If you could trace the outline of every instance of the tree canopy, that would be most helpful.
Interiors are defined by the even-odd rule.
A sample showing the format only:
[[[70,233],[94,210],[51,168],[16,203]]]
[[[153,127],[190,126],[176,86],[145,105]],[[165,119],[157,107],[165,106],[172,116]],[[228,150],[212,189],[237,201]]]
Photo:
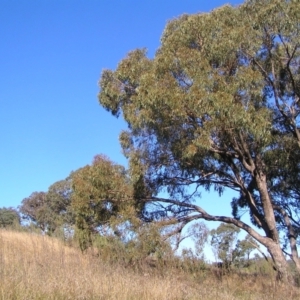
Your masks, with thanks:
[[[98,232],[107,233],[114,232],[115,235],[121,235],[121,231],[118,230],[118,226],[123,224],[130,220],[134,225],[134,220],[139,214],[140,205],[135,205],[134,189],[127,172],[124,167],[113,162],[103,155],[96,155],[91,165],[88,165],[74,172],[72,179],[72,186],[73,190],[72,197],[72,210],[75,216],[76,232],[78,236],[82,250],[86,249],[92,242],[92,234]]]
[[[104,70],[101,76],[99,99],[101,105],[116,116],[122,115],[128,124],[128,130],[121,133],[120,139],[125,155],[129,160],[130,172],[133,181],[146,192],[139,198],[140,202],[157,204],[157,209],[150,212],[153,217],[174,218],[183,226],[194,220],[222,221],[239,227],[267,248],[272,257],[280,278],[286,280],[288,276],[288,265],[284,253],[288,253],[300,271],[300,263],[297,250],[297,241],[299,229],[299,178],[300,132],[299,123],[300,71],[299,66],[300,52],[299,33],[300,6],[297,0],[249,0],[237,7],[226,5],[207,13],[180,16],[167,24],[161,39],[161,45],[153,58],[149,58],[145,49],[138,49],[129,53],[119,64],[116,70]],[[221,196],[225,188],[236,191],[238,196],[231,200],[232,216],[217,216],[204,210],[194,202],[199,196],[199,187],[214,188]],[[252,224],[247,224],[240,219],[240,210],[249,212]],[[281,234],[290,245],[290,251],[282,250]],[[161,191],[167,191],[170,197],[158,197]],[[265,234],[259,233],[255,227],[261,228]]]
[[[17,211],[13,208],[9,208],[3,207],[4,208],[0,208],[0,228],[4,228],[11,227],[15,225],[19,225],[20,223],[20,217]]]
[[[71,209],[71,196],[72,194],[71,177],[68,177],[67,179],[56,182],[50,186],[47,192],[34,192],[28,197],[22,200],[21,207],[20,205],[19,209],[24,219],[32,222],[43,231],[51,234],[57,229],[62,226],[67,224],[70,225],[74,224],[74,218]]]

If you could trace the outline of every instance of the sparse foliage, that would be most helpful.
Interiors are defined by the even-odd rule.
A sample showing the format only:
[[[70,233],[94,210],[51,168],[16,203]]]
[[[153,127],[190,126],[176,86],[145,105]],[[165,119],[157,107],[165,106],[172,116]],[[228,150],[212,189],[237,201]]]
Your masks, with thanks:
[[[218,228],[211,231],[211,245],[214,253],[217,259],[220,259],[226,266],[230,266],[234,260],[235,259],[234,254],[235,245],[237,241],[237,237],[239,232],[240,232],[239,228],[231,224],[228,224],[222,223]]]
[[[259,249],[259,245],[258,244],[251,236],[247,235],[244,240],[238,240],[236,244],[236,246],[233,252],[234,260],[235,265],[240,266],[245,266],[250,263],[250,255],[254,250]]]
[[[202,222],[198,222],[189,227],[189,234],[190,234],[193,241],[194,241],[195,247],[195,252],[198,257],[200,257],[204,255],[204,253],[203,253],[205,245],[208,239],[209,233],[210,233],[208,227]]]

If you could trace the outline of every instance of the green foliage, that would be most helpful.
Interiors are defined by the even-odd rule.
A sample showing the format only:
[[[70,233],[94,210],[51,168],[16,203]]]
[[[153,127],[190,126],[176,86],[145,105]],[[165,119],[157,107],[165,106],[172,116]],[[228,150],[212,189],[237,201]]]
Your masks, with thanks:
[[[11,208],[7,208],[3,207],[4,208],[0,208],[0,228],[6,228],[15,226],[20,224],[20,217],[18,213],[15,209]]]
[[[234,258],[234,250],[235,244],[237,240],[237,236],[240,231],[238,228],[233,225],[229,224],[226,224],[222,223],[218,228],[211,231],[211,246],[213,247],[213,251],[216,257],[217,258],[221,260],[224,264],[228,264],[229,265],[233,262]]]
[[[22,200],[22,203],[19,209],[25,219],[29,220],[33,222],[44,231],[47,229],[47,225],[48,221],[46,210],[47,210],[46,201],[46,193],[42,192],[33,192],[29,197]]]
[[[71,178],[67,178],[67,179],[59,181],[55,183],[50,186],[47,192],[36,192],[32,193],[29,197],[22,200],[22,203],[19,209],[22,214],[23,218],[34,223],[40,229],[48,234],[52,234],[61,227],[66,226],[71,226],[74,222],[74,218],[70,209],[72,189],[71,191]]]
[[[257,249],[260,251],[258,243],[248,234],[243,240],[238,239],[239,229],[233,225],[229,224],[221,224],[218,228],[211,231],[211,245],[216,258],[222,261],[224,267],[228,269],[233,266],[239,269],[247,267],[254,263],[253,259],[250,259],[250,255],[253,251]]]
[[[287,269],[287,263],[280,247],[279,230],[290,244],[293,261],[300,267],[296,244],[299,230],[299,167],[297,163],[300,157],[300,115],[299,26],[300,6],[298,1],[266,0],[249,0],[237,8],[226,5],[211,12],[182,16],[169,22],[164,30],[160,47],[153,59],[148,59],[145,49],[132,51],[120,62],[115,71],[105,70],[101,75],[99,100],[101,105],[116,116],[122,114],[129,126],[128,131],[121,134],[120,139],[124,152],[130,163],[130,175],[134,181],[141,179],[146,192],[142,203],[157,203],[156,209],[152,207],[147,213],[154,218],[173,218],[183,225],[197,219],[226,222],[243,229],[268,249],[282,275]],[[221,195],[226,187],[238,193],[238,197],[232,199],[233,217],[216,216],[191,203],[199,196],[200,187],[207,189],[213,188]],[[242,222],[240,217],[246,211],[250,214],[253,228]],[[156,196],[162,191],[166,191],[169,197],[164,199]],[[256,231],[254,226],[262,228],[264,235]]]
[[[244,240],[238,240],[235,248],[233,252],[234,261],[235,265],[242,267],[250,264],[250,254],[255,250],[259,248],[258,244],[251,236],[247,235]]]
[[[56,182],[49,187],[47,194],[47,201],[49,204],[51,210],[57,217],[56,221],[57,225],[65,225],[63,224],[74,225],[74,217],[71,210],[71,196],[73,191],[72,188],[72,173],[67,179]]]
[[[204,260],[193,252],[192,250],[188,248],[184,248],[182,251],[181,255],[180,260],[181,263],[179,265],[182,270],[188,274],[190,274],[194,277],[205,277],[205,272],[208,267]]]
[[[169,242],[161,232],[160,228],[155,224],[143,224],[134,233],[123,229],[122,235],[118,236],[113,234],[99,235],[101,234],[93,235],[92,247],[97,250],[95,251],[102,260],[114,264],[120,264],[126,267],[130,267],[137,271],[143,271],[148,268],[155,267],[157,272],[163,270],[166,264],[171,263],[175,258],[174,253]],[[121,236],[126,236],[126,239],[122,239]]]
[[[153,256],[158,259],[162,259],[167,257],[171,258],[172,254],[173,255],[171,247],[164,235],[159,225],[160,224],[144,224],[138,228],[136,237],[133,240],[137,253],[139,253],[144,257]]]
[[[124,167],[113,163],[108,158],[99,155],[94,158],[92,165],[88,165],[76,171],[72,177],[72,186],[73,190],[72,199],[72,210],[75,215],[77,236],[84,251],[91,244],[91,235],[103,231],[113,232],[118,236],[118,226],[131,219],[135,219],[137,212],[134,203],[133,189]]]

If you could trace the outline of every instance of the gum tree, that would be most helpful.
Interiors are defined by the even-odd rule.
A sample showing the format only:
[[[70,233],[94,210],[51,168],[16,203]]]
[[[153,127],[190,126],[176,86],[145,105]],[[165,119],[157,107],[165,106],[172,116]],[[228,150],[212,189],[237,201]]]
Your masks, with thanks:
[[[74,218],[71,211],[71,198],[72,190],[71,185],[72,181],[70,176],[67,179],[58,181],[50,186],[47,192],[34,192],[28,197],[23,199],[21,204],[19,210],[22,215],[23,219],[27,220],[34,223],[40,229],[50,235],[54,233],[54,231],[60,227],[65,226],[72,226],[74,223]]]
[[[122,60],[115,71],[105,70],[101,75],[99,100],[101,105],[116,116],[122,115],[128,124],[128,130],[121,133],[120,140],[126,156],[129,160],[131,176],[147,193],[139,201],[153,205],[149,215],[176,219],[183,227],[191,221],[200,219],[225,222],[244,230],[257,241],[266,247],[273,259],[279,278],[286,281],[289,277],[287,260],[282,249],[281,232],[290,247],[289,255],[299,271],[300,265],[297,249],[299,222],[297,215],[299,208],[299,147],[300,143],[299,110],[300,83],[299,56],[300,4],[294,0],[250,0],[238,7],[224,6],[209,13],[182,16],[169,22],[162,35],[160,48],[153,59],[148,58],[145,50],[136,49]],[[224,189],[230,189],[238,193],[238,197],[232,199],[231,204],[233,211],[232,216],[218,216],[204,210],[193,201],[197,199],[199,187],[213,188],[222,195]],[[240,219],[240,210],[248,211],[253,224],[247,224]],[[159,192],[167,190],[169,197],[159,198]],[[256,227],[261,228],[265,234],[258,233]]]
[[[229,268],[235,258],[234,252],[237,240],[237,237],[240,230],[235,226],[231,224],[222,223],[217,229],[214,229],[210,232],[211,236],[211,245],[216,258],[220,259],[223,263],[226,268]]]
[[[73,191],[71,201],[72,211],[75,217],[76,232],[82,251],[92,245],[93,234],[106,232],[111,233],[117,236],[121,236],[121,231],[118,230],[118,226],[125,223],[131,218],[138,214],[138,206],[134,206],[134,190],[127,173],[124,167],[113,162],[103,155],[97,155],[91,164],[77,170],[72,176],[72,187]]]

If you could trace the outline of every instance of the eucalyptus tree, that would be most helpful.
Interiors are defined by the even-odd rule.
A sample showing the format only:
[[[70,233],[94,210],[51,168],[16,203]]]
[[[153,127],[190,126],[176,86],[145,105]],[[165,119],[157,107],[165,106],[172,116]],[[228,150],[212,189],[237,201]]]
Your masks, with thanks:
[[[237,240],[237,237],[240,231],[240,229],[235,226],[231,224],[221,223],[221,224],[217,229],[213,229],[211,232],[211,245],[216,258],[221,259],[224,265],[224,266],[229,267],[234,260],[234,252]]]
[[[211,243],[210,241],[215,258],[221,260],[222,264],[225,268],[230,268],[232,264],[238,267],[244,267],[250,265],[250,254],[255,250],[261,251],[258,244],[249,234],[242,240],[238,239],[238,236],[240,232],[239,228],[232,224],[221,223],[217,228],[210,231],[211,239]]]
[[[130,219],[134,224],[135,218],[138,214],[140,204],[134,206],[134,189],[130,179],[124,167],[113,162],[103,155],[97,155],[91,164],[77,170],[72,176],[72,187],[73,191],[71,201],[72,211],[75,218],[76,232],[82,251],[92,245],[93,235],[98,233],[107,234],[112,234],[121,237],[122,233],[117,227],[124,224]]]
[[[207,13],[181,16],[169,22],[162,35],[160,47],[152,59],[148,58],[145,49],[138,49],[129,53],[119,64],[116,70],[104,70],[101,76],[99,100],[101,105],[116,116],[122,115],[128,124],[128,130],[121,133],[120,139],[125,155],[129,160],[131,176],[146,192],[144,197],[140,197],[141,202],[152,203],[152,213],[159,212],[161,217],[174,218],[183,226],[193,220],[204,219],[210,221],[220,221],[234,225],[242,229],[267,248],[273,259],[279,278],[288,279],[288,264],[282,248],[280,230],[289,242],[290,250],[289,254],[299,271],[300,265],[297,249],[298,225],[297,214],[299,207],[299,150],[300,140],[299,117],[300,75],[299,65],[300,57],[299,33],[300,6],[298,0],[249,0],[237,7],[224,6]],[[218,216],[211,212],[207,212],[193,201],[199,196],[199,187],[213,188],[222,195],[224,189],[230,189],[239,193],[231,202],[233,216]],[[253,225],[247,224],[240,219],[240,210],[248,211]],[[169,196],[164,198],[157,197],[161,191],[167,191]],[[256,227],[261,228],[264,234],[257,231]]]
[[[23,219],[33,222],[36,226],[46,233],[51,235],[57,228],[65,226],[74,224],[74,218],[72,214],[71,207],[71,196],[72,192],[71,183],[71,177],[68,177],[67,179],[56,182],[50,186],[47,192],[33,192],[30,196],[23,199],[21,204],[19,210],[22,215]]]
[[[48,213],[49,211],[47,207],[46,193],[44,192],[33,192],[30,196],[23,199],[20,206],[19,205],[19,210],[22,216],[22,218],[34,224],[43,231],[45,232],[46,231],[51,232],[52,230],[52,225],[53,225],[51,221]]]
[[[235,247],[233,255],[235,260],[235,265],[240,266],[246,266],[250,264],[250,254],[255,250],[261,251],[258,244],[251,236],[247,235],[244,240],[238,240]]]
[[[160,256],[168,250],[171,254],[171,240],[177,234],[180,239],[180,228],[173,222],[157,222],[153,224],[150,223],[149,211],[144,211],[144,203],[137,200],[146,196],[145,191],[139,181],[135,183],[123,166],[113,162],[107,157],[103,155],[96,155],[91,164],[77,170],[72,175],[72,185],[71,210],[75,219],[75,234],[83,251],[94,244],[94,241],[111,241],[110,247],[115,242],[127,251],[133,251],[135,254],[135,259],[139,256],[143,257],[153,254]],[[177,246],[176,239],[172,242]]]

